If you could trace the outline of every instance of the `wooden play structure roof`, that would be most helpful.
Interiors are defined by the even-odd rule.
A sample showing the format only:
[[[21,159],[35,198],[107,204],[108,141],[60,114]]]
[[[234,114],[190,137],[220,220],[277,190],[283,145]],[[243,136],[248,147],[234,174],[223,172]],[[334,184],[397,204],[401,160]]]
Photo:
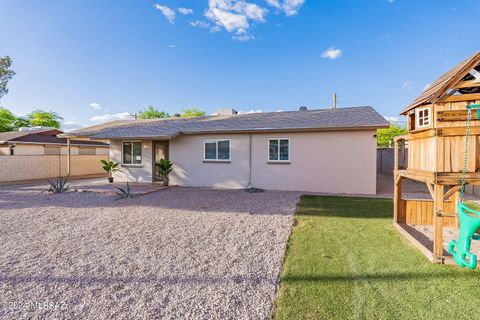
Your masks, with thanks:
[[[459,88],[466,88],[469,84],[473,83],[473,80],[465,80],[464,78],[468,77],[470,71],[480,65],[480,50],[449,71],[445,73],[439,78],[428,88],[410,104],[407,108],[402,111],[402,115],[415,108],[422,105],[431,103],[433,104],[438,102],[445,94],[449,93],[449,89],[457,85],[460,81],[464,80],[465,82]]]

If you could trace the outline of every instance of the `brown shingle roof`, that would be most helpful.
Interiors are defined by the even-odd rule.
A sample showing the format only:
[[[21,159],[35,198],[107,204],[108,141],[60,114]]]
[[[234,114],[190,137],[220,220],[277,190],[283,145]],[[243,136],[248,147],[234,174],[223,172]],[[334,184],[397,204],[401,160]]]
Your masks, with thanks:
[[[54,144],[67,145],[67,138],[60,138],[55,135],[49,134],[45,134],[48,132],[42,132],[34,131],[36,132],[26,131],[11,131],[0,133],[0,142],[15,143],[29,143]],[[75,140],[71,140],[71,145],[86,145],[104,147],[110,146],[108,144],[100,142],[95,141]],[[54,132],[50,130],[49,132]]]
[[[258,113],[233,115],[222,115],[191,118],[180,118],[120,121],[114,124],[110,123],[100,126],[85,128],[70,132],[62,135],[72,137],[89,137],[93,139],[144,138],[161,137],[169,138],[181,134],[194,134],[224,132],[249,132],[256,131],[261,132],[299,130],[339,130],[353,128],[377,128],[388,127],[389,123],[371,107],[353,107],[349,108],[327,109],[316,110]]]
[[[401,114],[406,114],[410,110],[418,106],[429,103],[436,103],[445,93],[471,70],[475,67],[480,63],[480,51],[471,56],[449,71],[445,73],[439,78],[409,105]]]

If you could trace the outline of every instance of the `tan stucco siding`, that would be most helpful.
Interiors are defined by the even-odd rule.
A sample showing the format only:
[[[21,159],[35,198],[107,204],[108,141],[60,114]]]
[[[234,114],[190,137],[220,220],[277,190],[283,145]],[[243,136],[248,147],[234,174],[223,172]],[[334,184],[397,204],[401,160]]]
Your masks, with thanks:
[[[252,134],[251,186],[271,190],[287,190],[329,193],[376,194],[376,147],[375,130],[347,131],[274,134]],[[170,158],[175,166],[170,178],[171,184],[186,186],[205,186],[227,188],[244,188],[248,186],[250,167],[249,162],[250,134],[223,134],[219,135],[183,135],[170,140]],[[121,180],[150,182],[152,178],[152,141],[143,141],[143,163],[140,167],[122,166],[122,173],[117,173],[116,177]],[[213,163],[204,161],[204,139],[230,139],[230,163]],[[290,138],[290,164],[268,164],[268,138]],[[113,161],[121,163],[121,141],[112,141],[110,157]]]
[[[19,144],[14,147],[14,154],[17,155],[44,155],[44,146],[42,145],[23,145]]]
[[[122,141],[140,141],[138,140],[110,140],[110,158],[111,160],[120,164],[121,170],[116,172],[114,176],[117,181],[146,182],[152,182],[152,158],[153,154],[152,147],[152,140],[146,140],[142,141],[142,165],[122,165]]]
[[[315,192],[364,194],[376,194],[376,142],[374,129],[366,131],[351,131],[314,133],[252,134],[252,161],[251,186],[261,188],[275,190],[291,190]],[[249,171],[249,134],[239,134],[237,135],[221,135],[181,136],[172,140],[170,144],[170,158],[174,163],[175,168],[171,178],[172,183],[187,186],[208,186],[232,188],[243,188],[248,185]],[[231,163],[203,163],[203,140],[212,138],[222,138],[231,139]],[[290,164],[268,164],[268,142],[268,138],[290,138]]]
[[[60,148],[60,152],[63,156],[68,154],[68,149],[66,146],[56,145],[50,144],[52,145],[34,144],[16,144],[14,148],[14,155],[45,155],[45,148]],[[109,155],[109,147],[90,147],[86,146],[82,148],[95,148],[95,155]],[[0,147],[0,155],[10,155],[10,147]],[[79,146],[71,146],[70,155],[79,155]]]
[[[174,164],[174,170],[171,176],[171,183],[186,186],[207,186],[225,188],[244,188],[248,183],[249,139],[249,135],[202,135],[200,136],[180,136],[170,141],[170,159]],[[222,163],[204,162],[204,139],[217,139],[215,138],[230,139],[230,146],[231,150],[230,155],[231,159],[229,163]]]
[[[292,190],[331,193],[376,194],[376,141],[374,137],[375,131],[353,131],[310,133],[280,134],[262,134],[253,136],[253,146],[252,185],[259,188],[281,190]],[[268,164],[268,138],[290,138],[290,164]]]

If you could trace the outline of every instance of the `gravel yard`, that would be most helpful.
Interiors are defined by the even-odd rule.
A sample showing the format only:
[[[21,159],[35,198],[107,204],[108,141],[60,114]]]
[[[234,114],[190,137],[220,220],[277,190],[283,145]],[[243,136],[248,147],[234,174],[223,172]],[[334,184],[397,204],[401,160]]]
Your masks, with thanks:
[[[291,192],[248,193],[240,190],[222,190],[191,188],[174,188],[132,199],[115,200],[114,196],[74,192],[58,195],[40,194],[38,187],[9,187],[0,187],[0,304],[0,318],[39,318],[130,319],[134,318],[259,319],[269,318],[277,291],[284,250],[293,221],[293,216],[300,194]]]

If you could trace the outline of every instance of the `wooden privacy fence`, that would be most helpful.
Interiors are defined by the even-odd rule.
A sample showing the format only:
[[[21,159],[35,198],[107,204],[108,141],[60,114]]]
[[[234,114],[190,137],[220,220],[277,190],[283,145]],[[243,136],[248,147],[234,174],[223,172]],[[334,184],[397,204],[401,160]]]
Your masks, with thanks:
[[[15,155],[13,156],[0,156],[0,182],[5,182],[53,178],[67,175],[67,155]],[[100,160],[108,160],[109,155],[71,155],[71,176],[79,176],[99,174],[104,173]]]

